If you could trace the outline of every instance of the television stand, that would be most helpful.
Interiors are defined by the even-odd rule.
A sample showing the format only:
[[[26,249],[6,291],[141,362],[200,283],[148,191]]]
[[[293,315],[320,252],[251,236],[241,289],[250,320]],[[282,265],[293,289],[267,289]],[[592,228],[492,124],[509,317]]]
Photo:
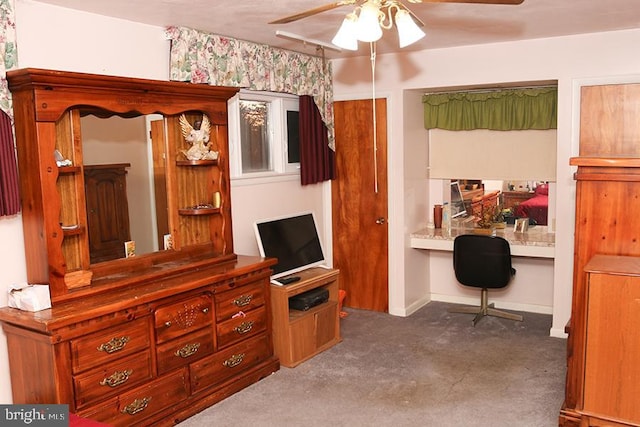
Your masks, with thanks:
[[[341,341],[340,331],[338,301],[339,281],[339,270],[320,267],[314,267],[296,273],[300,280],[286,286],[271,285],[271,297],[274,350],[280,360],[281,365],[287,367],[294,367]],[[306,311],[293,310],[289,308],[289,298],[307,291],[323,287],[329,291],[329,300]]]

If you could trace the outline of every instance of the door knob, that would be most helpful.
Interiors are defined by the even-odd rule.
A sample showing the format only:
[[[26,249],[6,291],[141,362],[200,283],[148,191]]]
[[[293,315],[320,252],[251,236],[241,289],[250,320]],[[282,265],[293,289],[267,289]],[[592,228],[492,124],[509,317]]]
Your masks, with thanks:
[[[386,221],[384,217],[380,217],[376,219],[376,224],[384,224]]]

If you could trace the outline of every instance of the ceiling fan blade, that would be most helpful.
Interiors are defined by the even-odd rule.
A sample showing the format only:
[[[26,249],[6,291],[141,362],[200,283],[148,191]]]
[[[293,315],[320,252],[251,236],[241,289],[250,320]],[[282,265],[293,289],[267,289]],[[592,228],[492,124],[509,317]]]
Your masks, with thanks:
[[[488,4],[514,5],[520,5],[525,0],[407,0],[411,3],[465,3]]]
[[[292,15],[270,22],[268,24],[284,24],[292,22],[311,16],[331,10],[339,7],[345,5],[354,4],[358,0],[345,0],[328,4],[318,7],[299,13]]]

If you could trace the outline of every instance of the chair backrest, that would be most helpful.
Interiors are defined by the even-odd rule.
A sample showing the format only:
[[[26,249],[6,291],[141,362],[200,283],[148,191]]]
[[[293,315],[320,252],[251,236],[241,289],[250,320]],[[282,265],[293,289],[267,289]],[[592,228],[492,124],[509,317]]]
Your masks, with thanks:
[[[510,243],[502,237],[469,234],[457,236],[454,241],[453,261],[456,278],[463,285],[485,288],[501,288],[507,285],[515,273],[511,263]]]

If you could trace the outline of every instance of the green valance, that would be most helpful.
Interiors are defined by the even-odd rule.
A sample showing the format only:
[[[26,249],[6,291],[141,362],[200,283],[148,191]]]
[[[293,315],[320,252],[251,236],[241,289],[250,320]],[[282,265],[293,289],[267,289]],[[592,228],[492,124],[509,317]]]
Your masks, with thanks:
[[[557,129],[557,87],[543,87],[542,88],[508,89],[489,91],[480,91],[427,94],[423,96],[425,129],[437,128],[454,131],[479,129],[500,130],[504,131],[533,129],[538,130]]]

